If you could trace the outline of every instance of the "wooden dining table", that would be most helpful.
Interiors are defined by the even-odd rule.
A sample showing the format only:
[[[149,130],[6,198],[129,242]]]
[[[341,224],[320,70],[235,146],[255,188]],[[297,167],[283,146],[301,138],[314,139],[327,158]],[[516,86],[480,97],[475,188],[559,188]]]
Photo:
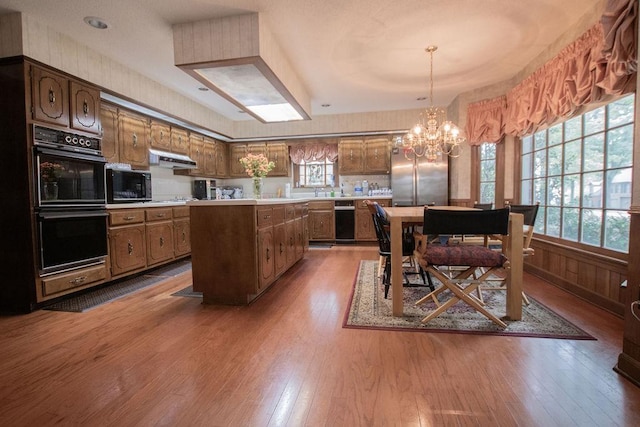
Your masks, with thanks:
[[[384,207],[390,226],[391,250],[391,282],[392,312],[394,317],[402,317],[404,313],[403,300],[403,276],[402,272],[403,264],[402,248],[403,224],[422,224],[424,219],[424,206],[413,206],[409,207]],[[506,269],[507,274],[506,281],[506,289],[507,295],[505,320],[521,320],[522,314],[523,250],[523,214],[510,213],[508,235],[503,240],[502,251],[510,262],[510,268]],[[429,206],[429,209],[458,210],[476,210],[472,208],[457,206]]]

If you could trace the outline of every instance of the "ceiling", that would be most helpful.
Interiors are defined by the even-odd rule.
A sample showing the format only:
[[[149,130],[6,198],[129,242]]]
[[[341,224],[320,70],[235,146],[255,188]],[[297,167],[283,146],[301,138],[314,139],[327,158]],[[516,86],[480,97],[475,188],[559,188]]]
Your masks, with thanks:
[[[249,115],[238,113],[238,108],[213,93],[198,91],[199,84],[174,65],[172,25],[251,12],[260,12],[311,98],[312,115],[415,109],[428,106],[429,100],[416,100],[429,94],[429,58],[424,49],[429,45],[438,45],[438,50],[434,55],[434,104],[446,106],[460,93],[510,79],[601,0],[370,0],[140,0],[118,1],[90,0],[0,0],[0,14],[19,11],[36,18],[56,30],[233,120],[253,120]],[[98,16],[110,24],[107,30],[94,29],[83,22],[85,16]]]

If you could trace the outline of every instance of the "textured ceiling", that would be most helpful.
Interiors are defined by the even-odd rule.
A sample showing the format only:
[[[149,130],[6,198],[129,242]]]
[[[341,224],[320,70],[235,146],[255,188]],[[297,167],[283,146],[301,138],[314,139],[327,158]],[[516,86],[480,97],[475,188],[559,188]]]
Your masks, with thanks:
[[[599,4],[601,0],[232,0],[49,0],[0,0],[0,13],[19,11],[34,17],[56,30],[234,120],[246,120],[248,115],[238,113],[237,108],[211,92],[197,91],[199,84],[174,66],[172,25],[223,16],[252,12],[263,13],[271,31],[311,97],[312,115],[411,109],[427,106],[429,102],[415,100],[428,95],[429,60],[424,47],[434,44],[440,48],[434,55],[434,103],[446,106],[460,93],[510,79],[563,33],[566,29]],[[106,20],[111,27],[101,32],[83,23],[84,16],[97,16]]]

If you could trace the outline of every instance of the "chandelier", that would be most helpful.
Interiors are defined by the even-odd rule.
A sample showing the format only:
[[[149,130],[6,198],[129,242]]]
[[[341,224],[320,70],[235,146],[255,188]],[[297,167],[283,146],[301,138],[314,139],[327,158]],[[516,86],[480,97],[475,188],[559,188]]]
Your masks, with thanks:
[[[461,136],[459,128],[452,122],[446,120],[446,113],[444,109],[433,106],[433,52],[437,51],[437,46],[429,46],[424,50],[430,54],[430,88],[429,97],[430,105],[424,112],[420,114],[419,122],[414,126],[400,139],[399,143],[407,159],[412,154],[418,157],[424,157],[429,161],[436,161],[440,155],[447,155],[451,157],[459,156],[460,144],[466,140]]]

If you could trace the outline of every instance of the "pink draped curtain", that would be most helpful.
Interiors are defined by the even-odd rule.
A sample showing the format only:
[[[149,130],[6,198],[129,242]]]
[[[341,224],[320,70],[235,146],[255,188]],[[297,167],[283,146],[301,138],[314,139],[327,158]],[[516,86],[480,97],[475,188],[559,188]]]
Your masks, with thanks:
[[[500,110],[492,104],[494,100],[469,105],[467,117],[467,136],[470,144],[499,141],[504,134],[522,136],[579,113],[584,106],[594,102],[604,101],[609,97],[634,92],[637,69],[637,43],[636,24],[638,4],[636,0],[609,0],[600,22],[588,30],[577,40],[565,48],[556,56],[508,92],[506,96],[506,106],[502,111],[505,116],[501,119],[495,116]],[[481,122],[489,119],[488,123]]]
[[[295,144],[290,147],[290,158],[294,164],[301,164],[303,160],[304,162],[315,161],[322,161],[326,159],[332,162],[336,162],[338,158],[338,144],[318,143],[310,143],[312,144],[298,143],[300,144]]]
[[[486,142],[493,143],[498,143],[503,139],[505,125],[504,121],[506,105],[506,96],[501,96],[491,100],[487,100],[471,104],[468,107],[466,129],[467,142],[471,145],[479,145]]]

